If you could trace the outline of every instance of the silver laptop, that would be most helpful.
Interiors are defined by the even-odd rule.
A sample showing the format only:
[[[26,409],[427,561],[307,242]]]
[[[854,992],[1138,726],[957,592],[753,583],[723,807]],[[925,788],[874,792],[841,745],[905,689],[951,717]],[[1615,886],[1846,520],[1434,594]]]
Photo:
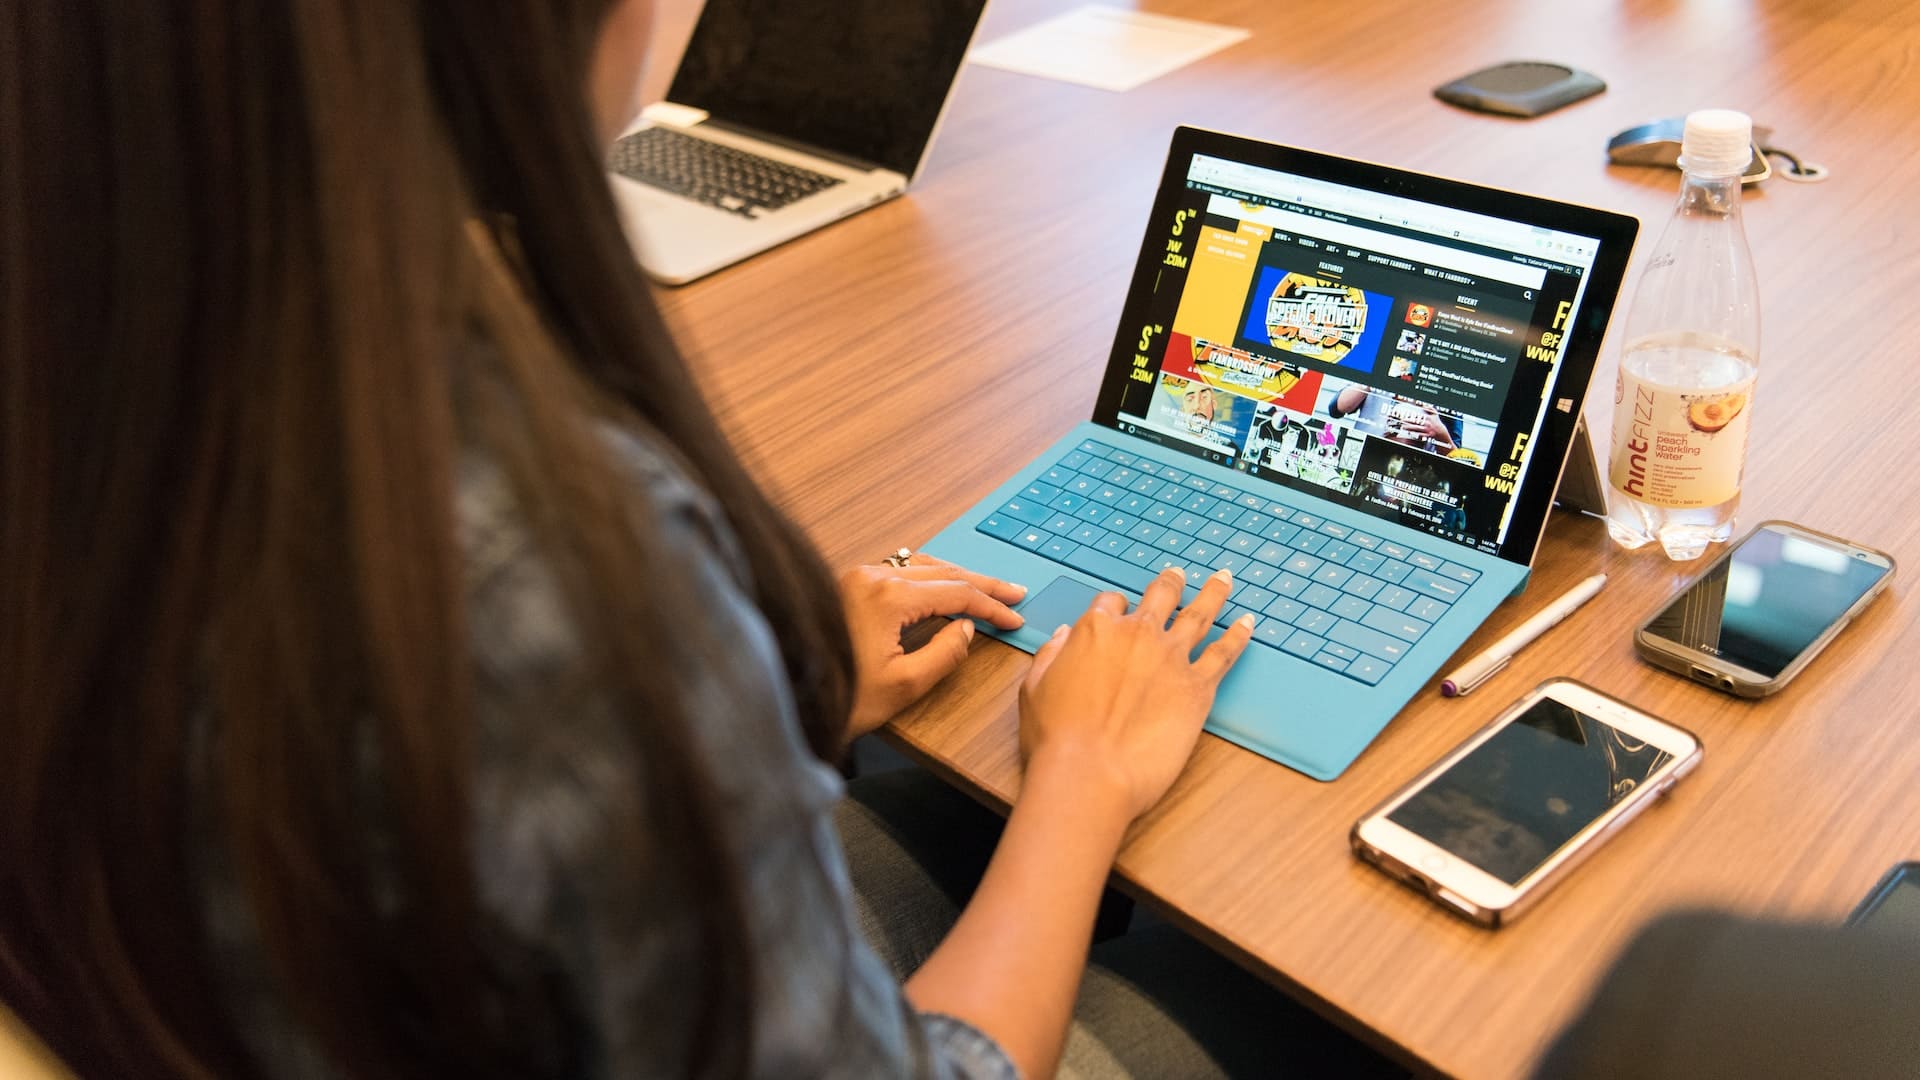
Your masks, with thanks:
[[[649,107],[608,156],[615,191],[640,261],[652,278],[671,285],[688,282],[902,193],[918,179],[987,0],[708,0],[664,101]]]

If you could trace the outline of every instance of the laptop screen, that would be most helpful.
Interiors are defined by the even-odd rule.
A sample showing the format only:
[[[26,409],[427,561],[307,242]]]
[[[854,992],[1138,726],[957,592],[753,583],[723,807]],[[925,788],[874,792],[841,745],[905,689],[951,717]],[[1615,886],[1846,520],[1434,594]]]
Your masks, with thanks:
[[[912,176],[932,135],[987,0],[707,0],[668,93],[671,102],[704,110],[719,120]]]
[[[1601,220],[1585,231],[1467,208],[1457,196],[1469,190],[1483,206],[1503,193],[1277,148],[1308,165],[1330,161],[1362,182],[1328,178],[1327,170],[1274,168],[1201,152],[1181,154],[1177,151],[1164,186],[1097,420],[1163,445],[1489,554],[1531,556],[1617,285],[1619,265],[1597,299],[1589,294],[1604,232],[1618,239],[1617,216],[1560,207]],[[1589,330],[1579,377],[1553,394],[1576,330]],[[1515,514],[1535,472],[1545,473],[1537,515]],[[1553,409],[1564,419],[1557,446],[1543,449],[1539,436]],[[1521,206],[1560,206],[1520,196],[1506,196]],[[1515,529],[1530,524],[1535,534],[1516,544]],[[1581,320],[1583,307],[1598,304],[1598,319]],[[1608,247],[1612,261],[1623,266],[1626,252]]]

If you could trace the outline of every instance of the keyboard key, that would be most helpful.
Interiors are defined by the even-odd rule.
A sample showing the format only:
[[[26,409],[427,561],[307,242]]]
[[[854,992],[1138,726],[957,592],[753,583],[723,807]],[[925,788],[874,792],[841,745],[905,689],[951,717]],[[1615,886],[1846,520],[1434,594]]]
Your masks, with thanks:
[[[1263,610],[1270,618],[1282,621],[1289,625],[1308,608],[1297,600],[1285,597],[1275,597]]]
[[[1025,523],[1006,515],[992,514],[983,519],[976,527],[978,531],[997,538],[1010,541],[1021,532]]]
[[[1190,494],[1186,489],[1178,485],[1168,484],[1154,493],[1153,498],[1157,500],[1171,505],[1177,508],[1186,501]]]
[[[1405,656],[1410,647],[1405,641],[1369,627],[1343,620],[1328,632],[1328,636],[1331,640],[1356,648],[1367,654],[1383,659],[1391,663]]]
[[[1299,598],[1302,602],[1312,607],[1322,609],[1329,608],[1341,595],[1338,591],[1328,586],[1317,583],[1313,583],[1300,593]]]
[[[1139,523],[1139,519],[1120,512],[1111,512],[1103,520],[1098,522],[1102,527],[1114,532],[1128,533]]]
[[[1143,520],[1164,526],[1179,516],[1178,510],[1164,503],[1153,502],[1146,505],[1137,511]]]
[[[1063,513],[1057,513],[1041,524],[1047,531],[1057,534],[1066,534],[1071,532],[1080,524],[1075,518]]]
[[[1463,595],[1466,587],[1458,582],[1445,578],[1427,570],[1416,570],[1408,575],[1403,584],[1407,587],[1449,603],[1453,602]]]
[[[1143,591],[1153,578],[1153,572],[1123,560],[1117,559],[1087,547],[1079,547],[1069,554],[1066,560],[1067,565],[1136,593]]]
[[[1178,556],[1164,551],[1159,551],[1153,561],[1147,563],[1147,568],[1156,574],[1167,569],[1180,569],[1184,572],[1186,568],[1186,561]]]
[[[1257,536],[1244,532],[1237,532],[1222,545],[1227,549],[1251,557],[1253,552],[1261,546],[1261,541]]]
[[[1087,503],[1087,499],[1083,496],[1067,491],[1063,491],[1047,502],[1049,507],[1060,511],[1070,513],[1074,512]]]
[[[1229,502],[1219,501],[1205,514],[1209,519],[1217,522],[1236,526],[1239,519],[1248,513],[1235,504]]]
[[[1026,498],[1037,504],[1046,505],[1057,495],[1060,494],[1060,489],[1051,485],[1037,482],[1028,485],[1023,492]]]
[[[1417,641],[1431,625],[1422,620],[1416,619],[1377,605],[1361,622],[1362,625],[1396,636],[1410,642]]]
[[[1100,482],[1095,479],[1085,476],[1077,476],[1064,485],[1064,490],[1085,497],[1090,496],[1092,492],[1098,488]]]
[[[1112,448],[1100,442],[1089,439],[1079,444],[1078,451],[1092,456],[1104,458],[1110,452]]]
[[[1167,486],[1164,481],[1153,476],[1141,475],[1129,485],[1130,490],[1137,494],[1151,497]]]
[[[1466,585],[1470,585],[1477,581],[1480,575],[1479,571],[1450,562],[1443,565],[1437,572],[1441,575],[1452,579]]]
[[[1024,498],[1018,497],[1010,500],[1000,508],[1000,513],[1028,524],[1035,525],[1042,523],[1052,516],[1048,508],[1031,502]]]
[[[1357,659],[1362,655],[1359,651],[1348,646],[1336,643],[1330,640],[1323,648],[1323,655],[1331,655],[1339,657],[1342,661],[1351,661]]]
[[[1220,551],[1218,545],[1210,543],[1202,539],[1195,539],[1189,546],[1181,551],[1182,556],[1196,562],[1209,563]]]
[[[1068,471],[1077,470],[1090,459],[1090,455],[1084,450],[1077,450],[1068,454],[1056,467]]]
[[[1347,526],[1336,522],[1324,521],[1318,527],[1317,531],[1335,539],[1344,540],[1350,535],[1352,530]]]
[[[1023,530],[1013,538],[1013,542],[1020,546],[1029,550],[1038,551],[1053,538],[1051,534],[1039,529],[1029,527]]]
[[[1349,664],[1345,674],[1368,685],[1377,685],[1390,669],[1390,663],[1371,656],[1363,656]]]
[[[1415,551],[1406,556],[1406,561],[1416,567],[1430,571],[1437,570],[1444,564],[1444,560],[1424,552]]]
[[[1230,596],[1233,603],[1262,610],[1276,598],[1275,594],[1260,586],[1247,583],[1236,577]]]
[[[1373,599],[1376,603],[1396,611],[1403,611],[1418,595],[1410,590],[1394,585],[1390,585],[1383,588]]]
[[[1205,493],[1211,490],[1212,485],[1210,481],[1198,475],[1190,475],[1183,482],[1183,486],[1194,491]]]
[[[1290,521],[1294,513],[1290,508],[1277,501],[1269,501],[1267,512],[1278,522]]]
[[[1390,583],[1399,584],[1413,569],[1406,563],[1390,559],[1372,572],[1377,576]]]
[[[1244,615],[1252,614],[1255,619],[1256,627],[1261,620],[1258,612],[1235,603],[1229,603],[1223,607],[1216,619],[1216,625],[1223,628],[1227,627]]]
[[[1235,501],[1241,506],[1254,511],[1263,511],[1267,500],[1257,495],[1243,492]]]
[[[1159,476],[1162,467],[1157,463],[1145,458],[1137,458],[1133,466],[1137,472],[1150,476]]]
[[[1321,638],[1309,632],[1297,629],[1289,635],[1281,646],[1285,651],[1304,658],[1310,658],[1319,654],[1324,643]]]
[[[1106,505],[1115,505],[1126,495],[1121,489],[1104,484],[1095,488],[1090,496],[1093,500]]]
[[[1158,537],[1149,541],[1154,546],[1168,552],[1179,552],[1192,542],[1192,538],[1182,533],[1170,529],[1166,529],[1161,531]]]
[[[1068,555],[1079,547],[1076,543],[1061,537],[1055,537],[1045,544],[1039,549],[1041,554],[1057,561],[1065,561]]]
[[[1210,494],[1216,498],[1230,501],[1237,501],[1241,493],[1233,487],[1223,484],[1214,484],[1210,490]]]
[[[1355,574],[1351,569],[1332,563],[1326,563],[1311,576],[1314,581],[1338,589]]]
[[[1188,473],[1163,464],[1160,468],[1160,476],[1170,484],[1179,485],[1188,479]]]
[[[1099,539],[1088,544],[1099,550],[1116,557],[1121,556],[1135,543],[1122,534],[1103,532]]]
[[[1130,453],[1116,450],[1107,455],[1108,460],[1119,466],[1130,466],[1134,464],[1135,460],[1135,456]]]
[[[1382,542],[1380,538],[1361,532],[1356,531],[1348,537],[1348,541],[1364,549],[1371,551],[1377,549]]]
[[[1280,569],[1303,576],[1310,576],[1322,566],[1322,561],[1310,555],[1304,554],[1295,554],[1282,564]]]
[[[1348,665],[1348,660],[1332,652],[1324,650],[1311,658],[1315,663],[1338,672],[1344,673]]]
[[[1260,531],[1260,535],[1265,539],[1282,544],[1288,544],[1300,531],[1299,526],[1277,519],[1265,529]]]
[[[1046,470],[1040,477],[1041,482],[1057,487],[1062,487],[1076,477],[1073,471],[1060,465],[1055,465]]]
[[[1130,487],[1140,475],[1135,470],[1125,467],[1117,467],[1104,478],[1107,483],[1121,487]]]
[[[1215,558],[1211,560],[1211,565],[1216,569],[1227,569],[1236,576],[1240,574],[1249,561],[1246,556],[1223,549]]]
[[[1284,648],[1285,643],[1298,632],[1286,624],[1270,618],[1257,620],[1254,630],[1253,640],[1274,648]]]
[[[1341,618],[1356,621],[1364,617],[1373,605],[1364,599],[1350,595],[1345,595],[1334,601],[1327,610]]]
[[[1212,543],[1223,543],[1234,534],[1235,530],[1229,525],[1216,522],[1204,527],[1196,532],[1197,537]]]
[[[1274,566],[1258,561],[1251,561],[1239,572],[1241,577],[1248,582],[1255,585],[1267,586],[1281,573]]]
[[[1097,525],[1102,525],[1113,512],[1107,505],[1087,500],[1074,514],[1075,518]]]
[[[1094,460],[1081,467],[1079,471],[1082,475],[1090,476],[1097,480],[1105,477],[1115,467],[1112,462],[1105,460]]]
[[[1181,508],[1190,512],[1202,514],[1208,514],[1216,507],[1220,505],[1218,500],[1208,495],[1195,493],[1180,504]]]
[[[1205,524],[1205,520],[1194,515],[1188,514],[1180,514],[1171,521],[1168,527],[1185,535],[1192,536]]]
[[[1258,534],[1262,532],[1272,521],[1271,517],[1264,513],[1252,510],[1244,510],[1233,523],[1237,529]]]
[[[1344,564],[1357,553],[1362,550],[1348,542],[1339,540],[1330,540],[1317,553],[1321,558],[1330,562]]]
[[[1165,531],[1164,527],[1148,521],[1142,521],[1133,527],[1127,534],[1130,538],[1143,543],[1153,544]]]
[[[1369,574],[1385,563],[1385,557],[1376,551],[1360,550],[1344,563],[1361,574]]]
[[[1268,541],[1255,550],[1252,555],[1255,560],[1277,566],[1292,556],[1292,551],[1277,542]]]
[[[1375,550],[1388,558],[1404,561],[1410,553],[1409,549],[1397,543],[1382,541]]]
[[[1330,542],[1330,538],[1321,534],[1303,531],[1295,536],[1290,542],[1290,546],[1297,551],[1313,554],[1319,551]]]
[[[1267,586],[1274,591],[1285,596],[1296,597],[1305,591],[1312,583],[1306,578],[1289,573],[1283,572],[1273,579]]]
[[[1371,600],[1387,586],[1379,579],[1363,574],[1357,573],[1341,587],[1346,592],[1362,599]]]
[[[1130,541],[1127,549],[1122,556],[1127,562],[1140,566],[1146,566],[1155,561],[1161,554],[1158,549],[1136,542]]]
[[[1412,602],[1405,610],[1405,614],[1430,622],[1436,622],[1448,609],[1448,605],[1430,597],[1420,597]]]
[[[1323,522],[1322,518],[1303,511],[1295,511],[1292,516],[1292,521],[1303,529],[1310,530],[1317,530]]]

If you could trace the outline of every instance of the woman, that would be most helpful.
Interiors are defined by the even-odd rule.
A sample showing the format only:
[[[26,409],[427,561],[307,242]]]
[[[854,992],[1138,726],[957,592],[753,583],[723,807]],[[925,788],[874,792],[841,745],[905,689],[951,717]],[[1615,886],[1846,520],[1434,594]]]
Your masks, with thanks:
[[[1214,579],[1170,626],[1180,580],[1158,580],[1134,615],[1112,594],[1042,650],[1023,692],[1024,789],[985,877],[956,926],[901,988],[859,936],[830,819],[845,740],[878,726],[962,660],[976,618],[1013,627],[1020,589],[940,564],[856,571],[838,592],[798,532],[755,489],[703,410],[653,392],[687,381],[621,238],[598,150],[630,112],[647,10],[636,0],[440,5],[319,0],[156,0],[150,3],[0,5],[0,563],[6,570],[0,665],[0,998],[84,1074],[120,1076],[998,1075],[1051,1072],[1069,1020],[1098,894],[1124,827],[1163,794],[1190,752],[1216,685],[1250,636],[1244,621],[1192,658],[1228,586]],[[900,652],[899,628],[930,614],[962,616],[918,653]]]

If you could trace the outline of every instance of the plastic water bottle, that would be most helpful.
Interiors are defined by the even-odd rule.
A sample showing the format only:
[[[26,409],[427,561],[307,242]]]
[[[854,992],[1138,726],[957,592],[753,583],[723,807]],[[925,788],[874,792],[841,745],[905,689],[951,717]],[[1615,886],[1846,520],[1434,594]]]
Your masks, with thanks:
[[[1747,446],[1760,337],[1757,282],[1740,212],[1741,176],[1751,159],[1751,120],[1731,110],[1705,110],[1687,116],[1681,162],[1685,177],[1677,209],[1649,258],[1625,324],[1625,341],[1616,385],[1609,479],[1609,533],[1622,547],[1638,548],[1656,539],[1673,560],[1691,560],[1730,536],[1735,523]]]

